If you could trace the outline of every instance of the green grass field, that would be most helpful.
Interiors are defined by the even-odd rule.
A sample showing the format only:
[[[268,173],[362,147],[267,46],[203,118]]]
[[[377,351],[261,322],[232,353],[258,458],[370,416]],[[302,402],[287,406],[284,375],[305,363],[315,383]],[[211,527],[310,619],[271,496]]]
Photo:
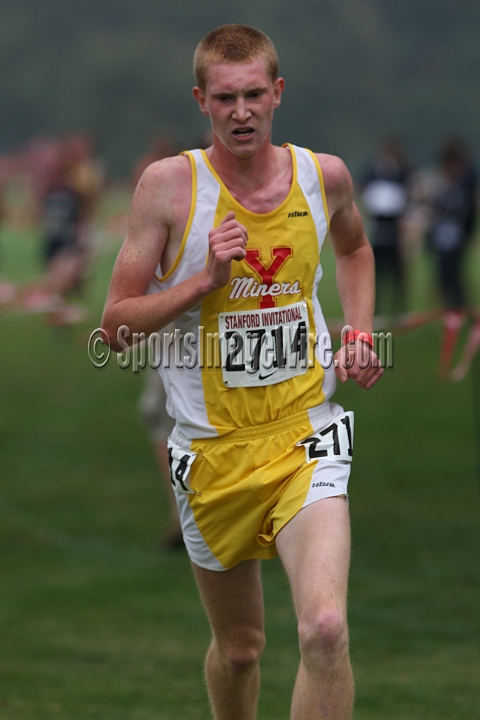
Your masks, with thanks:
[[[210,717],[202,675],[202,665],[209,634],[185,552],[165,553],[157,543],[166,519],[166,505],[146,434],[140,423],[136,405],[143,379],[112,364],[102,371],[93,368],[87,357],[87,335],[98,325],[115,251],[100,256],[87,287],[90,320],[63,334],[54,333],[39,315],[0,316],[0,720],[203,720]],[[394,367],[370,393],[349,385],[340,387],[335,399],[356,413],[356,454],[350,489],[353,547],[349,608],[352,654],[357,686],[355,720],[473,720],[480,715],[479,599],[480,513],[475,424],[480,415],[480,360],[465,380],[456,385],[439,382],[436,372],[441,329],[436,323],[395,339]],[[268,643],[262,664],[263,685],[258,720],[288,718],[289,698],[298,659],[295,621],[281,564],[274,561],[263,564]],[[18,282],[36,273],[36,239],[28,232],[3,231],[1,273]],[[413,270],[411,296],[415,307],[429,306],[431,285],[427,260],[422,257]],[[326,250],[322,297],[328,317],[340,315],[333,282],[332,255]],[[480,258],[477,249],[471,255],[470,273],[479,290]]]

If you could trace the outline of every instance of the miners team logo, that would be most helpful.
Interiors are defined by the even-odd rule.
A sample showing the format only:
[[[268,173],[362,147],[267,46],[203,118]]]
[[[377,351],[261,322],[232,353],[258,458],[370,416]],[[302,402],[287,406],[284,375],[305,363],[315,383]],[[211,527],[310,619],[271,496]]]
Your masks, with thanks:
[[[230,294],[230,299],[249,298],[258,298],[260,302],[259,309],[276,307],[275,297],[282,295],[296,295],[302,292],[299,281],[279,283],[275,281],[276,276],[287,260],[293,256],[293,248],[289,246],[276,247],[270,249],[271,256],[267,265],[263,262],[261,248],[251,248],[247,250],[247,254],[244,260],[254,272],[260,280],[260,283],[250,276],[236,277],[232,279],[231,284],[232,290]]]

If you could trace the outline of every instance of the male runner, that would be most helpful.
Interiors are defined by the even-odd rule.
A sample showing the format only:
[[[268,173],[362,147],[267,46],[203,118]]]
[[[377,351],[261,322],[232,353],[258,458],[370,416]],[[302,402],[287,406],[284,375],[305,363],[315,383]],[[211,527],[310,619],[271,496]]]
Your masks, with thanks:
[[[184,362],[161,367],[170,409],[177,423],[170,439],[171,468],[186,545],[212,629],[212,642],[206,658],[206,679],[215,720],[251,720],[255,718],[259,683],[259,660],[265,643],[259,559],[280,555],[290,581],[298,623],[301,660],[292,700],[291,718],[341,720],[352,717],[353,683],[348,653],[346,601],[350,541],[347,490],[352,444],[352,416],[330,401],[336,372],[342,382],[352,377],[363,388],[371,388],[383,372],[371,348],[374,284],[373,255],[353,200],[352,178],[338,158],[290,146],[278,147],[271,144],[271,124],[284,88],[274,47],[264,34],[248,26],[227,25],[210,32],[197,47],[194,61],[197,84],[193,92],[202,113],[211,119],[214,145],[151,165],[145,172],[134,195],[127,237],[116,263],[102,323],[117,351],[124,346],[122,324],[131,332],[154,333],[173,320],[183,340]],[[319,251],[329,227],[336,257],[338,287],[347,323],[353,328],[333,362],[320,364],[321,340],[310,358],[310,337],[322,338],[326,328],[316,294],[320,278]],[[217,333],[223,336],[220,364],[208,361],[208,338]]]

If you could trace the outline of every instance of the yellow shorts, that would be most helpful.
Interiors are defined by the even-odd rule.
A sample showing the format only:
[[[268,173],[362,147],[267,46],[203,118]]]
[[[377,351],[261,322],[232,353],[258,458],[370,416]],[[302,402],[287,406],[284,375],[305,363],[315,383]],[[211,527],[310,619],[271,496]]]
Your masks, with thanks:
[[[339,405],[326,402],[320,406],[276,422],[235,431],[223,437],[187,441],[174,429],[169,441],[170,466],[186,547],[192,562],[201,567],[212,570],[226,570],[247,559],[268,559],[276,556],[275,536],[303,507],[326,497],[347,495],[353,439],[353,413],[345,413]]]

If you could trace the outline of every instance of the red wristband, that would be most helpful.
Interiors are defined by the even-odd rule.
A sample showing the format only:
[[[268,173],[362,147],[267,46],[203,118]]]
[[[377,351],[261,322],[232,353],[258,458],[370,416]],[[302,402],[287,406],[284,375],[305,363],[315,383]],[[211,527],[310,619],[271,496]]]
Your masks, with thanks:
[[[368,333],[364,331],[358,330],[350,330],[342,334],[342,345],[353,343],[355,343],[358,339],[369,344],[373,350],[373,337]]]

